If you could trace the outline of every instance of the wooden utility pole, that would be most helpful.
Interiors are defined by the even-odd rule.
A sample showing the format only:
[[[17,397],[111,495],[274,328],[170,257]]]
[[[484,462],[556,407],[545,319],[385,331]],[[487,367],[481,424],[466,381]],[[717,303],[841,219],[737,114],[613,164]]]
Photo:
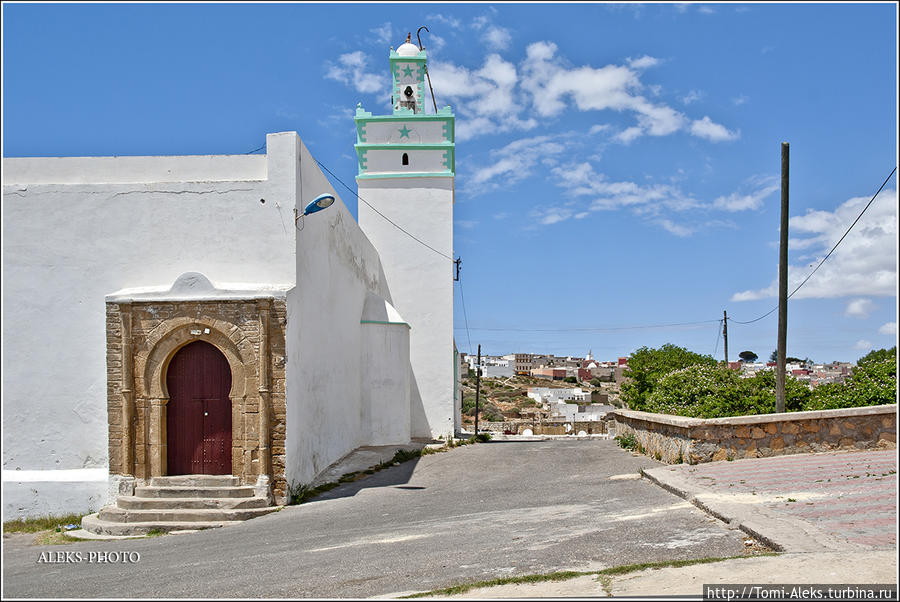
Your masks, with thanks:
[[[724,349],[724,353],[725,363],[726,369],[728,366],[728,343],[727,320],[727,311],[723,309],[723,327]]]
[[[481,351],[481,347],[479,343],[478,347],[478,351],[476,367],[476,392],[475,415],[475,436],[477,437],[478,433],[479,413],[480,380],[481,367],[480,363]]]
[[[780,413],[785,412],[785,378],[787,319],[788,257],[789,186],[789,143],[783,142],[781,148],[781,211],[780,234],[779,269],[779,288],[776,379],[776,412]]]

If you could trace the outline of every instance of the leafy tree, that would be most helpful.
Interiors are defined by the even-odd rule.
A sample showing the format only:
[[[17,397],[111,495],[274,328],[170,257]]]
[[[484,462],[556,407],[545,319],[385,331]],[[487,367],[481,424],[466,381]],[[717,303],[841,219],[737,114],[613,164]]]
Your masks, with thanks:
[[[642,410],[646,408],[647,400],[661,378],[671,372],[695,365],[713,366],[717,364],[716,360],[708,355],[701,355],[671,344],[666,344],[658,349],[649,348],[645,346],[638,349],[628,358],[628,366],[623,375],[631,380],[623,383],[621,388],[623,401],[627,403],[628,407],[635,410]]]
[[[600,387],[602,381],[597,377],[595,377],[590,380],[590,384],[595,387]]]
[[[812,360],[809,358],[803,359],[791,356],[787,356],[785,359],[785,363],[812,363]],[[777,362],[777,349],[771,353],[769,360],[771,362]]]
[[[751,363],[756,361],[758,359],[758,355],[753,352],[748,350],[749,351],[743,351],[739,353],[739,357],[740,357],[742,361]]]
[[[896,353],[897,347],[895,346],[889,349],[882,349],[870,351],[869,353],[860,358],[857,362],[858,366],[866,364],[873,363],[893,358],[896,362]]]
[[[668,374],[661,379],[648,399],[647,411],[701,418],[708,418],[775,413],[776,409],[774,371],[762,371],[749,378],[742,378],[734,371],[718,366],[694,365]],[[788,376],[786,380],[786,410],[795,411],[803,409],[813,395],[807,384]]]
[[[879,350],[862,357],[853,373],[842,383],[823,384],[816,388],[806,409],[831,409],[890,404],[897,403],[897,372],[896,347],[886,350]],[[869,358],[873,353],[878,355]]]
[[[572,376],[569,376],[564,378],[564,382],[571,383],[576,383],[577,381],[576,377]]]

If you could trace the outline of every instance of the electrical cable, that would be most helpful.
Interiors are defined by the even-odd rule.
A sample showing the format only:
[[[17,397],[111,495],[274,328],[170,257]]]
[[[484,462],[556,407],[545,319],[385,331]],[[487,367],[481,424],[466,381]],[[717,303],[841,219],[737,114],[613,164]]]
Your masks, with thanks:
[[[722,324],[723,320],[719,320],[717,326],[717,334],[715,350],[713,356],[714,357],[716,356],[719,342],[720,339],[722,334]]]
[[[470,339],[468,323],[466,310],[463,291],[462,284],[462,280],[459,280],[459,287],[462,304],[463,311],[467,338],[468,344],[469,355],[472,356],[472,350],[471,339]]]
[[[893,176],[897,169],[895,165],[891,172],[871,199],[833,247],[823,258],[819,263],[793,291],[786,297],[789,299],[802,287],[832,254],[872,204],[882,190]],[[749,321],[742,321],[732,320],[733,322],[743,325],[750,324],[761,320],[771,314],[778,309],[777,304],[773,309],[759,317]]]
[[[653,329],[686,326],[697,326],[721,321],[721,319],[689,322],[662,324],[619,327],[575,328],[543,329],[499,328],[486,328],[472,327],[471,330],[482,331],[515,332],[610,332],[628,330]]]
[[[245,153],[243,154],[251,154],[263,149],[265,149],[266,145],[265,142],[264,144],[256,149],[253,150]]]
[[[422,245],[441,256],[451,261],[455,260],[421,240],[400,226],[376,209],[356,192],[347,185],[322,163],[316,159],[317,164],[321,167],[333,177],[350,192],[354,194],[358,199],[379,215],[398,229]]]

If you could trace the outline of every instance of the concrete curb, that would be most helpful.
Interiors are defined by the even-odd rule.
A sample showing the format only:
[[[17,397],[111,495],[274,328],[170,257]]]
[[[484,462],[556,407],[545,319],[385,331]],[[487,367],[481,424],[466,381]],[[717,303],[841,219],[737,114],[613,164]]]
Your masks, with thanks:
[[[785,547],[769,535],[760,531],[757,526],[749,525],[746,521],[742,522],[735,517],[729,515],[721,509],[717,509],[715,504],[710,505],[698,499],[694,493],[684,488],[678,487],[663,476],[650,473],[658,469],[647,470],[642,468],[640,472],[642,477],[670,492],[686,500],[706,513],[734,528],[739,529],[748,535],[763,543],[774,551],[785,552]]]
[[[651,482],[688,501],[703,511],[758,540],[776,551],[802,553],[832,551],[861,551],[867,548],[826,532],[801,519],[776,515],[765,508],[762,503],[741,503],[731,496],[714,492],[680,474],[680,470],[669,466],[641,470],[642,476]]]

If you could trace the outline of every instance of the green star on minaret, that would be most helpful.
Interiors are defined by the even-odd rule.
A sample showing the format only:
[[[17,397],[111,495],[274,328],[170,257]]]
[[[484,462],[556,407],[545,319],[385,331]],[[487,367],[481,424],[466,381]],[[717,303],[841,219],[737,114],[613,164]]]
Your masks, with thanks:
[[[411,130],[408,129],[404,123],[404,127],[399,130],[401,139],[402,138],[409,138],[409,134]]]
[[[411,66],[407,65],[405,69],[402,70],[405,76],[410,77],[414,76],[413,75],[413,71]],[[417,69],[416,72],[417,74]]]

